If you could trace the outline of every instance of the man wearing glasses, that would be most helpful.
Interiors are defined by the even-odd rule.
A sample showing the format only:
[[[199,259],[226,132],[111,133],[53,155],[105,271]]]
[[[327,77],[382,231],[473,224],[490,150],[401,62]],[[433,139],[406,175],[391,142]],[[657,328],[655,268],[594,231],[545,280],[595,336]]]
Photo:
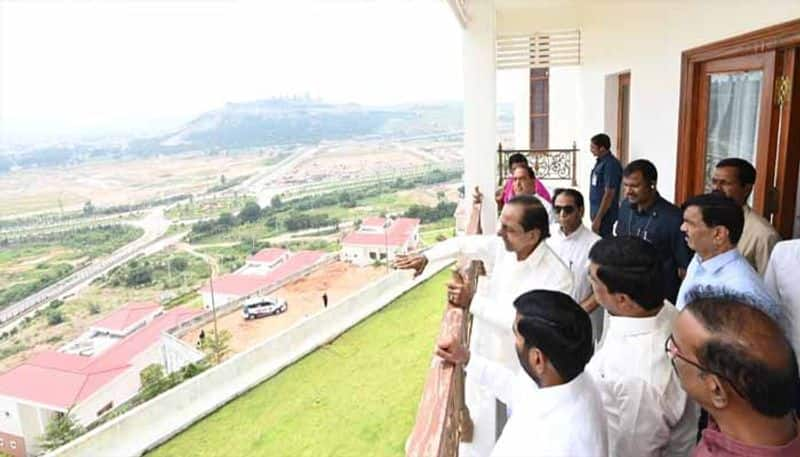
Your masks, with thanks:
[[[695,444],[699,407],[688,398],[670,364],[670,360],[663,351],[663,342],[672,331],[672,324],[678,313],[673,305],[664,301],[661,264],[654,246],[640,238],[627,237],[604,239],[596,243],[589,253],[591,283],[595,296],[609,314],[603,342],[586,368],[600,389],[608,423],[609,443],[609,457],[641,457],[686,456]]]
[[[779,457],[800,456],[800,429],[794,410],[797,400],[798,366],[792,349],[779,326],[766,314],[753,305],[752,297],[732,294],[723,287],[707,286],[691,290],[687,297],[688,304],[675,321],[672,335],[666,342],[666,350],[686,392],[712,416],[699,442],[691,457]]]
[[[571,296],[590,316],[592,323],[594,342],[599,342],[602,334],[603,324],[603,310],[594,298],[588,278],[588,255],[591,248],[601,237],[590,230],[581,223],[584,213],[584,201],[583,196],[577,189],[557,189],[554,194],[554,207],[555,220],[550,229],[551,236],[547,241],[550,246],[569,268],[573,275],[575,286]]]
[[[623,171],[623,194],[625,198],[621,203],[615,229],[616,236],[636,236],[653,244],[657,249],[664,273],[663,278],[665,296],[671,303],[675,303],[681,281],[692,258],[692,254],[680,229],[682,221],[682,213],[680,209],[662,197],[658,192],[656,186],[658,176],[656,167],[649,161],[642,159],[630,162]]]

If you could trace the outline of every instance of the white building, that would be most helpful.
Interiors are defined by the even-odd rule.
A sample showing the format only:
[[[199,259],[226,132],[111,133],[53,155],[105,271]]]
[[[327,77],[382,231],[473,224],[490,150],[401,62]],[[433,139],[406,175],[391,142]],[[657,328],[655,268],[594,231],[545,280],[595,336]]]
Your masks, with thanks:
[[[140,371],[152,364],[162,364],[168,374],[190,363],[200,360],[203,354],[174,338],[164,335],[165,331],[197,315],[201,311],[178,308],[165,312],[159,305],[138,303],[126,306],[98,322],[74,344],[68,344],[64,349],[72,352],[45,351],[37,354],[18,366],[0,376],[0,451],[16,456],[34,455],[40,451],[39,442],[49,421],[57,415],[70,411],[81,425],[88,425],[102,415],[128,400],[138,392],[140,385]],[[79,355],[91,351],[91,356]],[[93,336],[99,339],[93,342]]]
[[[357,265],[368,265],[377,261],[385,261],[388,256],[390,262],[398,255],[406,253],[416,248],[420,242],[419,233],[420,220],[409,218],[386,219],[378,217],[371,217],[363,220],[359,229],[347,235],[342,241],[342,259],[349,261]]]
[[[589,137],[604,131],[612,137],[612,149],[624,163],[642,157],[654,162],[659,172],[658,188],[664,197],[678,203],[704,190],[708,184],[707,169],[725,155],[749,159],[758,171],[752,207],[770,219],[784,238],[800,236],[798,213],[798,164],[800,160],[800,136],[788,133],[800,131],[799,63],[800,29],[800,14],[800,2],[793,0],[730,2],[725,0],[650,2],[559,0],[543,2],[512,0],[447,0],[463,33],[465,149],[465,183],[468,190],[477,185],[488,195],[498,183],[497,156],[488,153],[497,149],[496,118],[498,87],[512,89],[503,98],[515,100],[516,144],[503,147],[569,148],[575,140],[579,149],[575,171],[578,186],[588,197],[590,171],[595,160],[589,151]],[[495,231],[496,214],[493,202],[487,200],[481,220],[485,234]]]
[[[247,258],[246,263],[244,268],[240,269],[238,273],[255,275],[258,274],[265,274],[274,269],[289,258],[291,254],[289,250],[278,248],[266,248]]]

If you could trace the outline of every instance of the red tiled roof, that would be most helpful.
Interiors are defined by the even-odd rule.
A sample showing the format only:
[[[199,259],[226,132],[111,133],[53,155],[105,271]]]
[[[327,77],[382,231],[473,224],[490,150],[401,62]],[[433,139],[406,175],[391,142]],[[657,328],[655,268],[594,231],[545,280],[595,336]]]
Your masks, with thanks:
[[[261,262],[270,263],[289,253],[287,250],[278,248],[266,248],[251,256],[247,258],[247,261],[256,262]]]
[[[117,310],[110,315],[92,324],[93,327],[103,328],[116,331],[121,331],[145,318],[160,309],[161,305],[156,302],[134,302],[128,304],[122,308]]]
[[[411,237],[414,231],[420,225],[420,219],[412,218],[397,218],[386,231],[386,233],[372,233],[357,231],[350,233],[343,239],[342,244],[377,246],[382,246],[386,245],[395,246],[401,246],[407,242]]]
[[[299,251],[291,256],[273,270],[264,275],[254,275],[230,274],[222,276],[213,280],[213,288],[215,294],[221,294],[241,296],[249,295],[257,290],[279,282],[295,273],[300,271],[320,260],[325,254],[324,252],[314,251]],[[202,292],[209,292],[212,290],[208,284],[199,289]]]
[[[85,399],[129,368],[132,359],[159,341],[162,332],[202,312],[198,310],[176,308],[154,319],[151,323],[128,336],[98,356],[88,357],[79,356],[52,351],[45,351],[36,355],[25,362],[0,376],[0,395],[22,399],[61,409],[67,409]]]
[[[385,218],[381,217],[367,217],[362,220],[361,225],[363,227],[375,227],[382,228],[385,223]]]

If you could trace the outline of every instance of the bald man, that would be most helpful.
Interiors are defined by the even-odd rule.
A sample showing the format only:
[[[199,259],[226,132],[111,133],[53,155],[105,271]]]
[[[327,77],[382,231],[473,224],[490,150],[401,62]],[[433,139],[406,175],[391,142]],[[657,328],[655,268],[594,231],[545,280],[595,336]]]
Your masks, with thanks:
[[[709,427],[703,431],[702,438],[692,453],[692,457],[707,457],[716,456],[767,457],[800,456],[799,425],[793,412],[797,399],[798,366],[791,347],[779,326],[762,311],[756,308],[748,295],[737,295],[719,287],[708,286],[692,290],[687,300],[688,304],[675,321],[672,335],[665,344],[683,389],[710,414]]]

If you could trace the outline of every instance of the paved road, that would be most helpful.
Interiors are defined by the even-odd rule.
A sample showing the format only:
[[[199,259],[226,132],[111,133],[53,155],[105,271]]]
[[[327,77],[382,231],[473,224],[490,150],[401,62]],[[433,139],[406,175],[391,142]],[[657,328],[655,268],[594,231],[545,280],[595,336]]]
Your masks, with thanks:
[[[17,325],[25,315],[48,305],[50,301],[67,296],[72,295],[98,277],[138,255],[156,252],[171,244],[178,243],[185,233],[180,234],[159,240],[166,232],[170,224],[169,220],[165,218],[161,207],[149,212],[146,217],[138,221],[131,221],[132,224],[141,227],[145,233],[138,239],[119,249],[107,257],[94,261],[89,265],[56,283],[18,302],[12,304],[0,311],[0,333],[9,331]]]

